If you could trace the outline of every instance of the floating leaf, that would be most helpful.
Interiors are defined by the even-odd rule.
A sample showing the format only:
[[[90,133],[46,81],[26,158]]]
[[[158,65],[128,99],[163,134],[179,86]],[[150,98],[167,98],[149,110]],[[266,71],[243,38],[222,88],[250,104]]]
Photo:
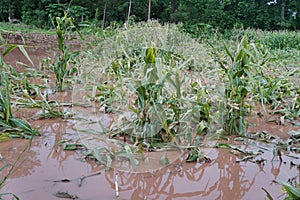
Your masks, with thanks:
[[[78,144],[77,143],[73,144],[66,144],[64,148],[64,150],[75,150],[82,149],[86,149],[86,146],[82,144]]]
[[[245,140],[245,138],[241,137],[237,137],[233,140],[236,141],[240,141],[241,142]]]
[[[199,157],[199,150],[196,148],[192,148],[189,153],[187,158],[186,159],[187,162],[196,162]]]
[[[78,199],[78,196],[70,194],[66,191],[60,191],[56,193],[55,192],[55,196],[58,198],[73,199]]]
[[[168,158],[166,158],[168,157],[164,155],[160,158],[159,163],[164,166],[165,166],[169,164],[170,162]]]
[[[59,145],[64,144],[70,141],[71,140],[61,140],[56,143]]]
[[[9,195],[13,196],[16,200],[19,200],[19,197],[12,193],[8,192],[9,193],[1,193],[0,195],[0,199],[2,199],[2,197]]]

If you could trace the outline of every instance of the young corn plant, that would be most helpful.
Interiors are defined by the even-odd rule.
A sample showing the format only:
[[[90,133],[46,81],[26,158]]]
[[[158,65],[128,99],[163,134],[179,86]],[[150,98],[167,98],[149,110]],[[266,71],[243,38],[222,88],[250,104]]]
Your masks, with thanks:
[[[78,31],[73,23],[72,18],[67,16],[67,12],[64,12],[64,17],[60,18],[61,17],[56,17],[56,19],[55,23],[53,22],[56,26],[56,30],[58,41],[58,48],[60,52],[57,60],[53,67],[53,71],[55,75],[56,79],[56,90],[60,92],[64,90],[65,80],[66,76],[70,74],[75,71],[77,70],[69,67],[69,64],[75,62],[75,57],[79,55],[80,51],[74,51],[72,54],[70,51],[70,47],[66,44],[68,36],[69,36],[75,28],[76,31],[82,40],[82,38],[83,38],[79,31]]]
[[[145,63],[142,75],[144,80],[138,81],[132,89],[136,93],[137,97],[135,103],[136,109],[130,105],[130,109],[135,113],[137,117],[135,121],[136,125],[134,128],[134,133],[135,138],[132,138],[137,142],[143,139],[150,143],[158,143],[162,142],[162,138],[160,132],[163,128],[168,133],[168,129],[166,126],[166,118],[164,110],[162,107],[162,103],[163,95],[162,97],[163,82],[159,81],[157,74],[156,57],[156,49],[152,47],[146,49],[144,61]],[[157,109],[161,110],[158,116]]]
[[[141,79],[133,81],[128,87],[136,95],[136,99],[134,105],[129,105],[129,109],[136,115],[134,122],[133,131],[131,131],[131,136],[135,142],[142,142],[147,144],[152,147],[156,145],[164,146],[171,143],[177,146],[181,144],[190,144],[192,131],[198,124],[199,132],[204,132],[208,127],[204,124],[209,123],[209,105],[203,100],[205,95],[202,94],[202,90],[197,88],[197,95],[188,95],[191,90],[190,79],[185,76],[180,76],[185,66],[184,64],[172,65],[170,61],[171,57],[166,57],[165,52],[162,52],[159,48],[149,47],[142,54],[144,58],[143,66],[140,65]],[[181,63],[185,63],[182,59]]]
[[[29,138],[35,135],[39,135],[39,131],[36,129],[32,129],[30,125],[26,122],[20,119],[16,118],[13,117],[11,104],[10,91],[10,85],[9,81],[3,72],[2,72],[0,80],[0,137],[4,140],[9,138],[12,137],[23,138],[21,137]]]
[[[245,116],[249,107],[246,101],[246,98],[250,90],[249,86],[249,82],[252,76],[251,73],[251,65],[253,58],[251,52],[251,47],[247,40],[248,39],[244,36],[241,41],[237,47],[235,54],[233,54],[229,51],[228,47],[224,44],[225,51],[230,59],[229,65],[226,63],[221,61],[219,62],[221,70],[222,70],[226,78],[225,87],[226,108],[225,117],[224,130],[229,134],[244,135],[245,125]]]

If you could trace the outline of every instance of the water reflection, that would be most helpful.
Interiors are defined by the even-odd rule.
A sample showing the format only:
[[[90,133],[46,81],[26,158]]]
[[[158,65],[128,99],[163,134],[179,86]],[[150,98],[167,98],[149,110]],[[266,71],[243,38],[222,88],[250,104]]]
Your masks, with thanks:
[[[28,141],[21,139],[16,139],[13,141],[5,141],[0,143],[0,154],[2,155],[3,159],[0,160],[0,168],[8,164],[12,164],[17,160],[19,155],[22,154],[22,156],[19,160],[14,167],[13,172],[10,177],[14,178],[22,176],[27,176],[33,173],[35,169],[31,166],[41,166],[41,163],[39,159],[37,159],[37,153],[33,151],[28,152],[29,141]],[[0,178],[4,177],[8,172],[9,167],[7,170],[1,171],[0,174]],[[33,142],[33,145],[36,145],[36,142]]]
[[[256,174],[252,173],[250,177],[245,173],[246,163],[236,163],[236,156],[226,151],[218,150],[214,150],[214,156],[216,156],[211,163],[185,163],[184,159],[182,158],[169,166],[152,173],[138,174],[122,172],[116,170],[112,173],[106,173],[105,176],[111,187],[114,188],[115,174],[119,176],[120,195],[125,194],[125,196],[131,193],[130,199],[143,199],[146,197],[149,199],[167,199],[207,197],[209,199],[242,199],[256,181],[256,176],[262,171],[258,170]]]
[[[118,178],[120,199],[170,199],[261,199],[265,197],[265,193],[260,189],[264,186],[272,195],[275,191],[274,197],[281,194],[279,185],[271,184],[273,180],[286,180],[299,174],[299,170],[295,167],[290,169],[288,164],[280,163],[279,161],[269,162],[272,157],[272,152],[265,152],[262,156],[268,160],[263,166],[255,163],[245,162],[237,163],[237,156],[231,153],[226,149],[216,149],[202,150],[212,159],[212,163],[186,163],[183,156],[168,166],[152,172],[142,173],[134,173],[122,172],[116,169],[112,169],[108,171],[103,171],[103,166],[100,167],[94,163],[83,163],[79,161],[83,156],[79,153],[71,151],[66,151],[56,142],[63,140],[81,141],[78,137],[78,133],[74,130],[75,122],[58,119],[52,120],[40,120],[33,123],[34,127],[39,128],[43,134],[41,137],[34,139],[30,153],[28,155],[21,164],[19,170],[13,173],[9,180],[12,190],[9,191],[15,192],[25,199],[33,199],[37,193],[47,194],[49,197],[41,196],[45,199],[52,199],[55,192],[62,189],[67,189],[83,199],[94,199],[95,196],[101,197],[105,195],[106,199],[114,199],[115,175],[118,174]],[[9,160],[14,160],[14,156],[22,149],[22,143],[26,146],[29,142],[25,140],[10,140],[7,144],[1,143],[0,148],[0,152],[6,160],[0,161],[2,163]],[[85,180],[82,187],[78,187],[78,181],[82,174],[88,174],[96,170],[102,170],[102,175]],[[52,180],[59,180],[63,178],[68,178],[72,182],[69,184],[54,182]],[[284,163],[289,163],[289,157],[283,156]],[[30,181],[31,185],[25,184]],[[156,156],[158,159],[162,154]],[[150,162],[149,165],[155,165]]]

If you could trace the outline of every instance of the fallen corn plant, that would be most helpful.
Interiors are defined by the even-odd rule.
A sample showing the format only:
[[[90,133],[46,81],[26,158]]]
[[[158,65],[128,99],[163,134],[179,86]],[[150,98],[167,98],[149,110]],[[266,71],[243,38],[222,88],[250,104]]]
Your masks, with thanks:
[[[262,154],[264,152],[261,150],[256,151],[258,152],[248,151],[244,150],[236,146],[225,143],[217,143],[215,146],[215,148],[226,148],[231,149],[238,152],[242,154],[241,159],[236,161],[236,162],[249,161],[250,161],[257,156]]]
[[[40,112],[36,112],[38,113],[32,118],[42,119],[48,118],[68,118],[73,116],[73,113],[69,111],[65,111],[63,107],[68,106],[74,105],[71,103],[66,103],[68,102],[62,103],[58,102],[54,100],[49,100],[49,96],[48,94],[44,94],[37,89],[36,91],[37,97],[40,97],[40,100],[33,99],[30,95],[29,95],[27,90],[23,90],[23,97],[17,97],[16,100],[15,104],[22,108],[36,108],[40,109]]]
[[[2,139],[6,137],[7,138],[14,137],[23,138],[23,137],[27,138],[35,135],[39,135],[39,131],[36,129],[32,129],[30,125],[26,122],[20,119],[16,118],[13,117],[11,104],[10,91],[10,83],[4,73],[1,74],[0,85],[0,127]]]

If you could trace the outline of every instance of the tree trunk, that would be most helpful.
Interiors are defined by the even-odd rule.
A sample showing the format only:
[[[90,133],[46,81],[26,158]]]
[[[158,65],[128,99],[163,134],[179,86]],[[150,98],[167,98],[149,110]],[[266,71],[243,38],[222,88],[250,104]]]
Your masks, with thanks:
[[[103,15],[102,24],[102,31],[105,27],[106,13],[107,1],[107,0],[105,2],[105,3],[103,11]]]
[[[176,18],[175,20],[174,15],[177,11],[178,5],[177,4],[177,0],[171,0],[171,14],[170,19],[171,23],[176,23]]]
[[[151,19],[151,0],[149,0],[148,3],[148,16],[147,19],[149,23]]]
[[[126,27],[127,27],[130,16],[131,12],[131,9],[132,1],[130,0],[129,3],[127,16],[125,22]]]
[[[284,29],[285,27],[285,0],[282,0],[281,5],[281,24],[280,22],[281,29]]]

